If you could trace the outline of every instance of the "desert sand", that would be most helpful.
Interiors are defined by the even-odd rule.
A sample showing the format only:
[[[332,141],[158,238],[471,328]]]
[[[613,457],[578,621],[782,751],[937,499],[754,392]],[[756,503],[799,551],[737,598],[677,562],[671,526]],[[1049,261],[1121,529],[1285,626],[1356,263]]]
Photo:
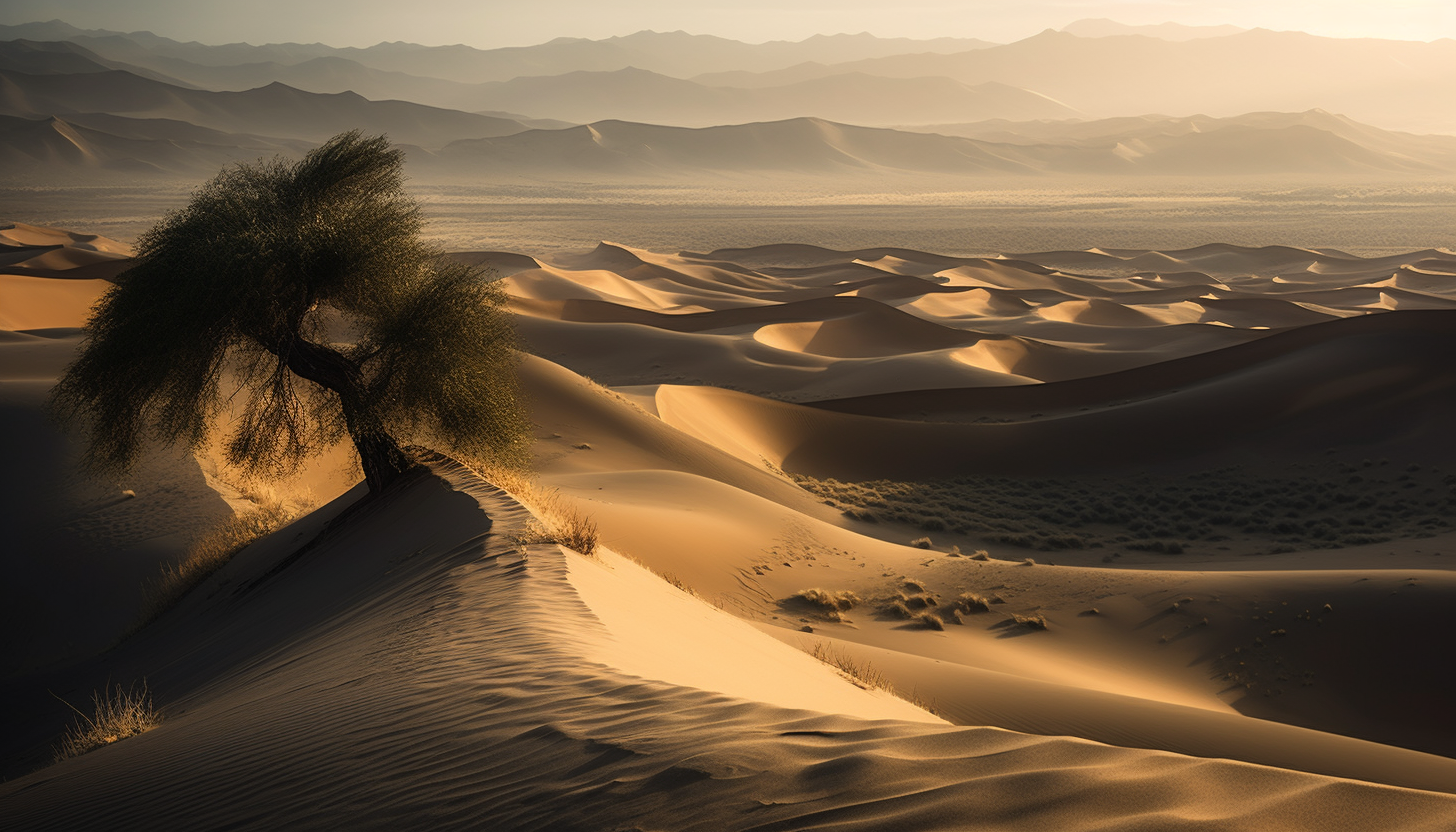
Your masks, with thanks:
[[[1449,713],[1454,469],[1456,254],[1436,249],[1378,258],[1296,248],[1054,251],[968,259],[897,248],[838,251],[798,244],[672,255],[608,243],[577,253],[461,252],[456,257],[495,268],[532,355],[523,358],[539,482],[601,529],[592,557],[530,536],[534,499],[444,455],[368,504],[342,451],[273,489],[322,506],[246,549],[158,620],[128,635],[150,578],[210,526],[256,498],[213,454],[154,450],[126,480],[97,482],[77,470],[78,441],[46,420],[44,396],[77,347],[88,307],[127,261],[126,245],[82,234],[19,224],[0,233],[0,442],[4,442],[4,734],[0,813],[7,828],[984,829],[1447,830],[1456,814],[1456,724]],[[165,718],[158,728],[51,766],[50,748],[96,689],[145,680]],[[871,669],[855,678],[811,653]]]

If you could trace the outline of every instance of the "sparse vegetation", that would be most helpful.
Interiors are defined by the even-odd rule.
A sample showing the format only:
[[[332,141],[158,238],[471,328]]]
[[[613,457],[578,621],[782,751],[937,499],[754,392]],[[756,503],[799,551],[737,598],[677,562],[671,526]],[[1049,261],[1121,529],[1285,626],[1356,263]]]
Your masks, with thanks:
[[[493,465],[478,459],[466,457],[459,461],[483,479],[508,493],[535,515],[526,531],[517,538],[518,544],[553,543],[562,545],[588,557],[594,557],[599,543],[599,531],[594,520],[570,503],[557,489],[543,487],[533,474],[513,466]]]
[[[1013,614],[1012,619],[1015,624],[1033,630],[1048,630],[1048,622],[1044,616],[1040,614],[1031,615]]]
[[[1456,477],[1429,466],[1355,465],[1328,458],[1292,467],[1282,474],[1259,474],[1237,466],[1187,475],[1027,479],[971,476],[918,482],[874,481],[856,483],[791,475],[795,482],[851,517],[976,537],[985,541],[1041,551],[1092,549],[1112,550],[1103,560],[1128,551],[1175,555],[1220,545],[1255,553],[1276,553],[1377,543],[1398,538],[1426,537],[1456,528],[1450,518],[1456,511]],[[914,537],[911,545],[929,548],[929,537]],[[970,559],[987,560],[985,551],[977,551]]]
[[[956,600],[955,604],[956,608],[965,613],[971,613],[984,612],[989,610],[991,602],[986,598],[978,594],[966,592],[960,595]]]
[[[562,498],[553,490],[534,503],[527,503],[537,517],[529,524],[527,531],[520,537],[520,543],[555,543],[589,557],[595,557],[599,541],[599,532],[594,520],[582,513]]]
[[[229,422],[224,454],[229,464],[266,474],[295,472],[304,460],[346,439],[354,444],[370,494],[377,493],[415,465],[403,446],[413,441],[524,463],[530,436],[516,377],[518,354],[502,288],[479,270],[447,258],[423,237],[424,213],[404,188],[404,153],[383,137],[350,132],[337,135],[300,159],[230,165],[138,239],[135,260],[95,306],[80,353],[53,389],[52,406],[59,417],[87,429],[86,463],[94,470],[124,472],[136,464],[145,438],[196,448],[204,444],[230,401],[240,403],[241,413]],[[222,380],[230,368],[239,386],[235,395]]]
[[[283,527],[308,509],[309,505],[288,505],[274,495],[254,492],[253,498],[256,508],[228,518],[198,539],[188,550],[181,561],[174,565],[164,565],[159,576],[147,589],[139,616],[133,630],[139,629],[154,620],[176,604],[188,593],[229,562],[233,556],[255,541]]]
[[[82,719],[69,729],[54,752],[53,761],[57,762],[84,754],[95,749],[150,730],[160,724],[162,718],[153,705],[150,694],[144,680],[140,685],[127,688],[117,685],[110,694],[99,692],[93,695],[93,714],[89,716],[62,699]]]
[[[810,655],[822,662],[835,668],[859,687],[869,690],[880,690],[897,693],[888,678],[866,661],[856,659],[840,650],[834,648],[826,642],[815,642],[811,648]]]
[[[851,591],[830,591],[817,588],[811,588],[798,591],[790,597],[789,601],[796,604],[809,607],[824,613],[839,613],[853,608],[861,602],[860,596]]]
[[[916,621],[926,628],[939,631],[943,631],[945,628],[944,620],[938,615],[932,612],[922,612],[916,616]]]

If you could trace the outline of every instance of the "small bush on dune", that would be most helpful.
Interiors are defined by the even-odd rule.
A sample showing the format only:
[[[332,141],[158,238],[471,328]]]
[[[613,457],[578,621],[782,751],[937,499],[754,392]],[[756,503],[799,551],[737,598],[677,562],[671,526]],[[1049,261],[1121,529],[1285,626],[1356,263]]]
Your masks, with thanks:
[[[937,614],[930,612],[922,612],[915,619],[925,628],[939,631],[943,631],[945,628],[944,620]]]
[[[983,612],[989,611],[990,601],[984,597],[973,593],[962,593],[957,599],[955,603],[956,608],[966,613]]]
[[[897,599],[890,602],[881,608],[881,612],[892,617],[902,619],[911,619],[915,614],[906,604],[904,600]]]
[[[837,612],[851,609],[861,601],[858,595],[851,591],[842,591],[836,592],[815,588],[801,590],[789,598],[793,602],[827,612]]]
[[[932,540],[928,537],[921,537],[911,541],[911,546],[922,549],[930,549],[932,545]]]
[[[1048,630],[1048,623],[1046,619],[1043,615],[1026,615],[1014,614],[1013,619],[1015,624],[1034,630]]]
[[[461,462],[482,478],[511,495],[529,510],[536,518],[524,534],[518,537],[517,542],[522,544],[553,543],[564,546],[589,557],[594,557],[599,543],[599,531],[595,521],[567,502],[557,489],[542,487],[532,474],[519,469],[488,465],[477,459],[465,458]]]
[[[53,761],[57,762],[84,754],[92,750],[147,731],[160,724],[161,718],[152,703],[149,692],[144,681],[139,688],[124,689],[118,684],[113,694],[106,696],[99,692],[93,695],[94,713],[89,716],[67,703],[85,721],[76,723],[66,734],[55,751]]]
[[[305,508],[290,508],[273,495],[255,495],[256,508],[225,520],[197,540],[178,564],[163,566],[161,575],[149,587],[136,628],[144,626],[178,603],[185,595],[230,561],[233,556],[255,541],[285,526],[301,513]]]
[[[816,659],[837,669],[861,688],[872,690],[882,690],[894,693],[895,691],[888,678],[866,661],[858,660],[838,650],[823,642],[817,642],[812,647],[810,653]]]

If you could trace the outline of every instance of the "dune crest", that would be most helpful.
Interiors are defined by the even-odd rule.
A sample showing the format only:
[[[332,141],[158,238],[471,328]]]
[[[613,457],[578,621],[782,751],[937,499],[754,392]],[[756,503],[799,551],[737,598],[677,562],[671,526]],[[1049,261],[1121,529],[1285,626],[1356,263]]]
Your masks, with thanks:
[[[1452,540],[1456,322],[1456,255],[1434,249],[1369,260],[1334,251],[1216,246],[1161,252],[1112,248],[959,258],[890,247],[843,251],[796,244],[673,255],[615,243],[577,254],[458,253],[455,258],[495,269],[533,354],[521,359],[540,486],[597,525],[600,556],[591,559],[540,539],[527,506],[444,456],[366,506],[340,453],[314,463],[302,478],[327,505],[245,549],[170,612],[120,642],[144,581],[209,523],[245,506],[210,450],[173,457],[150,451],[136,482],[89,481],[76,470],[76,442],[44,422],[45,393],[76,350],[83,311],[45,293],[105,288],[72,272],[126,266],[124,246],[71,232],[18,225],[0,232],[18,288],[2,314],[48,326],[0,333],[0,411],[6,455],[37,475],[7,479],[6,619],[16,633],[44,620],[43,634],[11,646],[0,704],[27,717],[6,734],[0,809],[16,829],[74,829],[104,812],[113,825],[396,828],[428,813],[433,826],[531,828],[881,828],[1102,829],[1148,825],[1229,830],[1445,829],[1456,805],[1456,745],[1440,730],[1455,675],[1443,656],[1456,583],[1445,553]],[[35,772],[72,712],[45,692],[82,702],[100,679],[145,679],[168,717],[156,729]]]

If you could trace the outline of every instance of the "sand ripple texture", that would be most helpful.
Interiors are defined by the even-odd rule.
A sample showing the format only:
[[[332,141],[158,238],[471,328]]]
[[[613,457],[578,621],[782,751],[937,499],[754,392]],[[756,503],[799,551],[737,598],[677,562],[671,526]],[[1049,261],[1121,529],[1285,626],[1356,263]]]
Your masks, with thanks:
[[[835,251],[800,244],[667,255],[604,242],[593,252],[520,262],[519,255],[473,254],[475,262],[500,262],[527,340],[541,353],[608,384],[703,383],[802,401],[929,388],[1023,385],[1095,376],[1250,342],[1280,331],[1379,312],[1456,308],[1456,255],[1439,249],[1383,258],[1362,258],[1335,251],[1214,245],[1173,252],[1091,250],[958,258],[901,249]]]
[[[509,538],[525,519],[522,508],[458,468],[446,465],[389,495],[383,503],[344,518],[294,564],[273,573],[265,552],[251,552],[154,630],[124,645],[115,657],[117,671],[151,668],[151,687],[168,698],[168,720],[156,730],[0,786],[0,808],[10,829],[402,828],[787,830],[792,829],[1446,829],[1456,798],[1241,764],[1105,746],[1081,740],[788,710],[630,675],[591,659],[612,636],[573,590],[568,574],[574,556],[552,546],[517,547]]]

